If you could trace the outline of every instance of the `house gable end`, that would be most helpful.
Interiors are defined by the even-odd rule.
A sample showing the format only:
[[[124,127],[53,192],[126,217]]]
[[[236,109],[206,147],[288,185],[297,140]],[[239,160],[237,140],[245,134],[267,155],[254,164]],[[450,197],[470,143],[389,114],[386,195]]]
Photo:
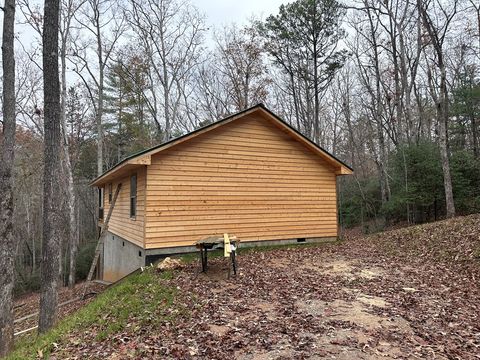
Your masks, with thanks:
[[[193,241],[215,234],[232,233],[245,241],[336,236],[336,174],[332,165],[258,113],[252,113],[194,138],[151,156],[151,165],[147,167],[147,197],[145,241],[146,249],[191,245]]]

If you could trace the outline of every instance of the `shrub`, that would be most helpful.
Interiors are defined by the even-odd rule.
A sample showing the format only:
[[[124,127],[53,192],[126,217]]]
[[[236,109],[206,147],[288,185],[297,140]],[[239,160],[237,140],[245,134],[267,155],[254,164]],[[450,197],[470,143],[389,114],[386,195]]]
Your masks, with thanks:
[[[21,276],[17,272],[17,277],[15,282],[14,291],[14,295],[17,296],[28,293],[38,291],[40,290],[40,272],[39,270],[33,273],[25,273]]]
[[[96,242],[90,242],[80,246],[77,257],[76,262],[76,280],[82,280],[86,279],[95,253]]]
[[[353,176],[342,178],[339,184],[339,220],[341,225],[347,227],[355,226],[360,224],[364,225],[377,217],[380,207],[380,190],[378,178],[375,177],[356,181],[356,180]]]
[[[440,154],[437,144],[428,141],[424,141],[417,144],[407,144],[400,146],[390,156],[390,169],[389,169],[391,180],[391,200],[382,208],[388,217],[399,220],[407,220],[407,206],[411,216],[410,220],[417,222],[422,222],[431,218],[435,218],[437,213],[443,208],[444,198],[443,175],[440,159]]]
[[[480,211],[480,162],[471,153],[463,150],[452,153],[451,162],[450,160],[452,179],[452,183],[454,195],[454,199],[457,212],[465,214],[475,213]]]

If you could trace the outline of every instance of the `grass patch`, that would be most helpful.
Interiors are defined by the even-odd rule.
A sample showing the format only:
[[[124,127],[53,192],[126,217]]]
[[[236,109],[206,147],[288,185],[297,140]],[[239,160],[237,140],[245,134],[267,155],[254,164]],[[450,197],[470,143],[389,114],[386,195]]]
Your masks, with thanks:
[[[96,340],[101,341],[106,339],[112,334],[128,329],[128,331],[136,331],[144,326],[154,326],[160,322],[167,320],[173,320],[170,315],[165,315],[164,310],[172,305],[178,290],[167,285],[165,280],[172,277],[172,272],[163,272],[157,275],[153,268],[147,268],[144,272],[132,275],[99,295],[95,300],[68,317],[60,321],[55,327],[45,334],[35,337],[28,337],[21,340],[16,344],[15,351],[9,355],[6,359],[28,359],[35,358],[41,355],[48,358],[48,354],[59,344],[66,339],[71,332],[82,332],[87,330],[96,332]]]

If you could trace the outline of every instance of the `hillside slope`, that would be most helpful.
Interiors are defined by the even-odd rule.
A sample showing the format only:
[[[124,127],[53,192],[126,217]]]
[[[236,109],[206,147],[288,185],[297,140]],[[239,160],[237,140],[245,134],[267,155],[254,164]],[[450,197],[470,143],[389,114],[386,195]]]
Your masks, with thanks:
[[[470,264],[474,266],[480,264],[480,214],[472,215],[450,219],[388,231],[376,234],[359,239],[360,242],[371,243],[374,251],[398,257],[411,257],[423,261],[439,261],[453,263],[461,263],[465,265]]]
[[[295,246],[244,251],[239,255],[240,275],[226,280],[226,259],[220,258],[212,259],[208,274],[198,274],[198,262],[187,262],[178,270],[160,273],[151,268],[107,290],[94,301],[64,320],[50,333],[35,340],[24,339],[11,359],[43,358],[48,356],[52,359],[226,359],[290,359],[320,357],[367,359],[390,359],[394,358],[477,359],[480,355],[480,262],[478,258],[480,215],[474,215],[363,237],[351,238],[341,243],[312,246]]]

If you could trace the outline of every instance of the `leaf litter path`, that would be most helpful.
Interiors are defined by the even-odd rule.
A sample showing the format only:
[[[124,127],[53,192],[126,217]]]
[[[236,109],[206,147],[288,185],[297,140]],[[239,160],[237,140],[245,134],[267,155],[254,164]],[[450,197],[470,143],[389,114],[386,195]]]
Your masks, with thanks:
[[[467,326],[450,320],[462,318],[462,307],[454,310],[451,300],[427,282],[433,278],[418,276],[422,270],[378,259],[361,258],[348,253],[346,247],[322,247],[271,251],[264,254],[250,254],[241,258],[242,269],[237,279],[221,281],[211,275],[215,272],[222,273],[218,266],[198,282],[182,274],[177,280],[180,287],[193,294],[199,308],[188,321],[174,329],[175,335],[163,340],[162,355],[181,358],[197,357],[204,358],[269,359],[333,358],[340,359],[429,358],[473,358],[480,353],[480,329],[471,318],[475,313],[466,311]]]
[[[40,296],[39,292],[32,293],[21,296],[15,300],[14,309],[14,319],[20,319],[15,324],[14,331],[17,332],[31,328],[38,324],[38,316]],[[82,297],[85,283],[83,281],[78,283],[71,289],[67,287],[59,287],[58,302],[60,304],[64,303],[66,304],[60,307],[58,317],[62,318],[74,312],[94,299],[94,296],[86,296],[85,299],[79,299]],[[101,292],[107,287],[101,284],[92,282],[88,288],[88,293],[96,294]],[[28,336],[31,334],[36,332],[36,329],[33,330],[20,336]]]
[[[172,279],[165,281],[166,286],[178,288],[174,307],[168,308],[165,319],[140,329],[133,323],[128,328],[101,341],[97,340],[94,332],[68,334],[52,357],[77,359],[92,358],[119,359],[326,359],[480,359],[480,264],[476,258],[455,256],[454,260],[436,261],[437,248],[409,252],[407,239],[395,232],[377,236],[352,238],[340,244],[328,244],[314,247],[302,246],[259,252],[249,252],[239,256],[240,275],[226,280],[227,259],[212,259],[207,274],[198,274],[198,264],[189,264],[174,272]],[[455,235],[467,230],[462,249],[473,249],[480,244],[479,232],[470,227],[458,225]],[[384,243],[390,242],[389,248],[395,247],[395,241],[403,244],[401,253],[385,250]],[[427,239],[435,239],[434,232],[440,225],[425,232]],[[466,219],[478,227],[480,217],[471,217]]]
[[[100,342],[94,340],[92,333],[71,335],[81,347],[63,342],[58,358],[69,358],[146,359],[275,359],[475,359],[480,358],[480,298],[477,273],[450,265],[398,259],[380,255],[370,243],[350,241],[344,244],[271,250],[267,252],[252,252],[239,257],[240,274],[236,277],[226,280],[225,259],[216,259],[211,262],[208,273],[197,275],[197,264],[191,264],[176,272],[169,283],[180,290],[175,309],[171,309],[172,314],[178,313],[182,307],[189,310],[169,321],[148,329],[132,332],[128,330]]]

